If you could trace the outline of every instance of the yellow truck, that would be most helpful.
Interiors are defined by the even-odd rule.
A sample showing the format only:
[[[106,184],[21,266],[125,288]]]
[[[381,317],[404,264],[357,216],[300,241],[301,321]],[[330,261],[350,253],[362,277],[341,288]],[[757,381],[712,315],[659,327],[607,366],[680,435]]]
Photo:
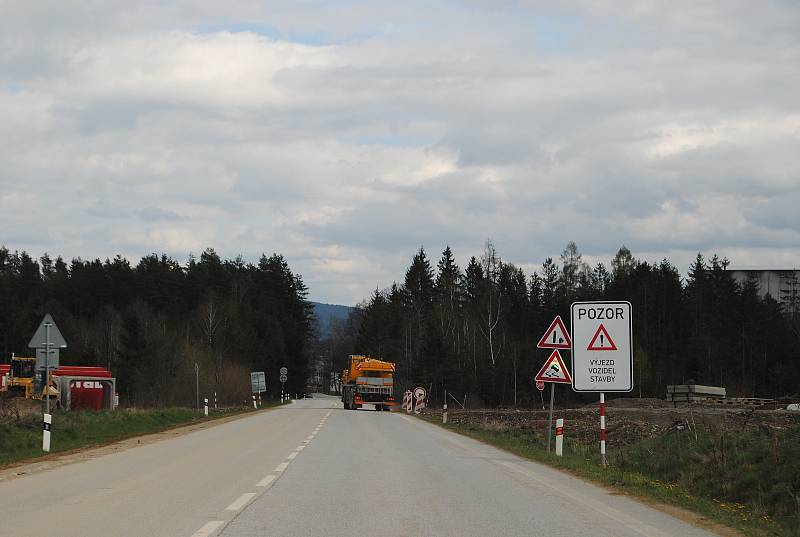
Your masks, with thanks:
[[[345,409],[356,410],[366,403],[374,404],[376,409],[388,411],[391,407],[397,404],[393,395],[393,377],[395,369],[395,364],[367,356],[357,355],[350,355],[349,360],[349,367],[342,373],[342,400]]]
[[[5,379],[2,383],[3,390],[6,391],[8,396],[15,397],[23,397],[27,399],[43,399],[46,395],[43,387],[40,394],[36,392],[36,359],[31,357],[17,357],[12,354],[11,362],[9,366],[0,368],[0,374],[7,375]],[[57,398],[58,392],[53,382],[52,378],[50,378],[50,386],[48,393],[51,398]]]

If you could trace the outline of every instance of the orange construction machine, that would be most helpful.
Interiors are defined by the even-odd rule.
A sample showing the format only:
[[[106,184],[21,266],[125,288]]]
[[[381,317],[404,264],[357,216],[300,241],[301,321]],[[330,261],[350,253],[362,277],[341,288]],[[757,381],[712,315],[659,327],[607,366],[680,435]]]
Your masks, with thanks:
[[[349,368],[342,373],[342,400],[345,409],[358,409],[365,403],[374,404],[377,410],[390,410],[390,407],[397,404],[393,395],[393,377],[395,369],[395,364],[366,356],[356,355],[351,355]]]

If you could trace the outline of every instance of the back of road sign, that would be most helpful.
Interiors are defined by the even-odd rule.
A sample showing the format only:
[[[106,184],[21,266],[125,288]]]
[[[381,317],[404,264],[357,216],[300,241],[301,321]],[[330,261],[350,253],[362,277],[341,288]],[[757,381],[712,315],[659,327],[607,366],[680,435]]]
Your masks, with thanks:
[[[630,392],[633,388],[632,376],[633,370],[632,319],[632,310],[630,302],[618,301],[616,302],[574,302],[571,307],[572,370],[573,390],[580,392]]]

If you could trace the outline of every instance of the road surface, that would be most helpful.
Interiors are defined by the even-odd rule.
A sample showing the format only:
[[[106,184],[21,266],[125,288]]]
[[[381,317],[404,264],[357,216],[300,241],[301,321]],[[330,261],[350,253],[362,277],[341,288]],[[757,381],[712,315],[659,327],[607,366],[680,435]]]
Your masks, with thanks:
[[[497,536],[696,537],[713,535],[630,499],[612,494],[574,478],[399,413],[342,410],[336,398],[318,397],[160,442],[145,445],[82,462],[0,482],[0,534],[18,536],[132,537],[153,536],[178,537],[330,536],[375,535],[387,536]]]

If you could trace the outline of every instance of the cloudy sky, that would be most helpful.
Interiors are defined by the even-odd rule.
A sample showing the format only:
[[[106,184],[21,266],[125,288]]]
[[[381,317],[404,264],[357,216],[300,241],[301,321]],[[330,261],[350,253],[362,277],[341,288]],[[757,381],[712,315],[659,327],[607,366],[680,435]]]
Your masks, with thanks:
[[[400,278],[416,248],[423,244],[435,260],[448,243],[462,265],[492,237],[502,258],[533,270],[573,239],[589,261],[608,261],[623,242],[640,258],[654,261],[666,256],[684,270],[697,252],[726,254],[737,268],[787,268],[800,266],[800,3],[793,1],[509,1],[418,2],[114,1],[53,2],[0,0],[0,242],[9,248],[86,258],[166,252],[181,261],[211,245],[222,255],[256,259],[261,253],[282,252],[310,286],[312,300],[351,304]]]

